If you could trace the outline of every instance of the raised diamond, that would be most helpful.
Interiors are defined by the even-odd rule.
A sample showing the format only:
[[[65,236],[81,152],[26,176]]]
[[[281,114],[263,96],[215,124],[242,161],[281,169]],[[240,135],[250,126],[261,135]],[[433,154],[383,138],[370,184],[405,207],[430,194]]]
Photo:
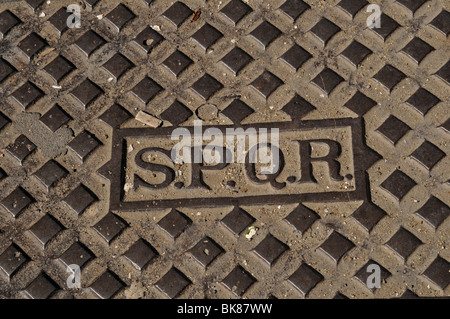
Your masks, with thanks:
[[[447,10],[442,10],[440,14],[430,23],[433,27],[442,32],[443,32],[447,37],[450,32],[450,12],[446,11]]]
[[[86,131],[84,131],[81,133],[71,141],[68,145],[69,148],[76,153],[80,160],[84,161],[86,157],[94,151],[100,144],[100,143],[96,137]]]
[[[336,34],[340,31],[340,28],[333,23],[327,19],[324,18],[318,22],[310,31],[314,34],[325,44]]]
[[[191,224],[191,220],[183,214],[173,209],[170,213],[163,217],[157,224],[168,233],[172,238],[176,238]]]
[[[401,227],[397,232],[386,244],[396,252],[404,259],[408,258],[422,243],[420,240],[408,231]]]
[[[25,135],[20,135],[15,141],[14,143],[9,145],[6,149],[6,150],[18,160],[22,163],[24,159],[28,157],[36,148],[36,145],[31,142]]]
[[[394,144],[396,144],[410,129],[410,127],[403,122],[399,120],[399,119],[392,115],[388,116],[390,117],[376,130],[381,133],[387,138]]]
[[[109,72],[117,79],[118,79],[122,76],[130,69],[135,65],[129,60],[121,54],[117,53],[102,66]]]
[[[5,250],[0,254],[0,270],[10,279],[29,259],[21,249],[16,245],[12,244]]]
[[[288,281],[292,284],[305,296],[321,281],[323,280],[323,276],[313,268],[305,264],[303,264],[289,277]]]
[[[373,228],[381,219],[387,215],[385,212],[373,204],[369,203],[365,203],[359,207],[351,216],[357,220],[369,233]]]
[[[302,65],[309,59],[312,57],[310,53],[298,45],[296,44],[292,47],[285,53],[281,56],[281,59],[297,71],[300,67]]]
[[[281,31],[274,26],[270,23],[266,21],[263,21],[257,28],[253,30],[250,34],[252,36],[260,43],[266,48],[272,42],[281,34]]]
[[[330,94],[340,83],[344,81],[342,77],[332,70],[327,68],[317,75],[317,77],[312,80],[316,85],[328,94]]]
[[[59,164],[55,161],[54,160],[50,160],[39,169],[35,174],[35,175],[47,188],[47,190],[56,183],[56,182],[67,174],[67,171]]]
[[[90,287],[93,292],[100,298],[105,299],[110,299],[115,295],[123,288],[124,284],[121,280],[117,278],[118,277],[108,270],[100,276]]]
[[[241,296],[245,293],[256,280],[253,276],[252,276],[244,269],[240,266],[238,266],[229,274],[223,279],[222,283],[236,295]]]
[[[192,116],[193,112],[179,101],[176,101],[163,112],[160,115],[161,119],[168,121],[172,124],[172,125],[177,126],[184,122],[191,116]]]
[[[269,234],[254,248],[254,252],[270,265],[271,265],[289,248],[285,244],[280,241],[270,234]]]
[[[283,84],[283,82],[277,77],[270,72],[266,71],[262,74],[255,80],[251,83],[251,86],[255,88],[263,97],[267,99],[279,86]]]
[[[25,289],[24,292],[29,298],[36,299],[47,299],[59,288],[57,284],[45,274],[41,273],[38,277],[31,282]]]
[[[223,14],[235,25],[236,24],[246,15],[251,11],[251,8],[247,5],[241,1],[237,0],[231,0],[220,12]]]
[[[109,243],[115,238],[126,228],[126,224],[120,219],[116,215],[109,213],[96,224],[93,228]]]
[[[193,11],[189,9],[186,5],[180,2],[177,2],[174,4],[162,14],[165,17],[170,21],[177,27],[179,27],[188,17],[192,15]]]
[[[60,223],[55,220],[54,218],[47,214],[37,222],[30,228],[30,232],[38,239],[44,247],[56,234],[60,232],[63,228]]]
[[[440,160],[446,156],[446,154],[440,149],[433,144],[427,141],[426,141],[417,149],[410,155],[431,170]]]
[[[391,18],[385,14],[383,12],[380,17],[380,28],[370,28],[375,32],[384,40],[397,29],[400,25]]]
[[[366,47],[358,42],[354,41],[341,53],[345,57],[355,65],[358,66],[372,51],[370,50]]]
[[[222,112],[222,113],[230,119],[236,125],[240,123],[251,114],[255,111],[246,104],[240,100],[235,100],[227,106]]]
[[[135,42],[147,52],[149,52],[164,40],[164,38],[157,32],[149,27],[146,27],[143,31],[138,34],[135,39]]]
[[[211,76],[207,74],[203,76],[192,85],[192,89],[197,93],[204,99],[206,100],[208,99],[217,92],[224,87],[223,86],[223,85],[214,78]]]
[[[181,52],[177,50],[166,59],[163,63],[163,65],[167,67],[175,76],[177,76],[182,72],[191,64],[192,64],[192,60],[186,56],[186,55]]]
[[[238,235],[252,223],[256,220],[247,213],[241,209],[237,207],[235,207],[229,214],[222,219],[222,222],[229,230]]]
[[[420,63],[432,50],[433,52],[433,47],[429,45],[429,44],[418,38],[414,38],[413,40],[409,42],[407,46],[406,46],[401,50],[411,57],[418,63]]]
[[[40,121],[47,126],[50,130],[54,132],[60,128],[61,126],[65,124],[72,119],[60,106],[56,104],[56,105],[52,107],[49,111],[40,118]]]
[[[162,89],[162,87],[154,81],[148,77],[146,77],[141,81],[131,90],[139,99],[146,104],[156,96]]]
[[[338,5],[351,15],[353,17],[364,7],[368,4],[366,0],[342,0]]]
[[[379,277],[380,283],[385,282],[386,279],[391,276],[391,273],[383,267],[376,262],[372,260],[368,260],[370,261],[358,271],[355,276],[365,285],[367,285],[369,276],[371,276],[372,273],[373,275],[373,270],[368,266],[375,265],[373,266],[378,266],[380,270],[379,273]],[[372,291],[377,287],[371,289]],[[368,281],[371,282],[371,280]]]
[[[34,200],[25,190],[19,187],[9,194],[7,197],[0,201],[0,205],[4,207],[8,211],[9,211],[14,218],[17,218]]]
[[[92,54],[92,53],[106,43],[106,42],[103,38],[93,31],[91,30],[90,30],[84,34],[74,43],[88,56]]]
[[[206,267],[214,261],[224,250],[214,241],[210,237],[205,237],[197,243],[194,247],[190,249],[190,252],[200,264],[204,267]]]
[[[417,211],[418,216],[419,215],[427,221],[433,226],[437,229],[450,215],[450,208],[444,203],[440,200],[433,196]]]
[[[171,268],[156,284],[157,287],[170,298],[173,298],[180,294],[191,282],[189,279],[178,270],[174,268]]]
[[[58,57],[45,67],[46,72],[50,74],[56,81],[59,81],[70,73],[75,67],[72,63],[63,57],[62,56],[58,56]]]
[[[205,50],[207,49],[215,43],[223,36],[221,32],[220,32],[209,24],[204,24],[198,31],[192,35],[192,38]]]
[[[408,103],[414,107],[418,110],[424,115],[433,107],[440,102],[440,100],[432,94],[426,90],[422,88],[421,88],[412,96],[405,102]]]
[[[82,269],[88,262],[94,258],[94,255],[83,245],[77,242],[76,242],[66,250],[59,258],[63,263],[67,266],[74,264],[78,265]]]
[[[320,247],[323,251],[329,255],[336,263],[351,249],[355,246],[352,242],[337,232],[333,232],[327,239]]]
[[[40,51],[46,46],[47,46],[47,42],[38,35],[37,34],[33,32],[24,39],[18,44],[18,47],[30,58],[34,55]]]
[[[6,10],[0,14],[0,32],[4,35],[6,35],[14,26],[18,25],[21,21],[18,17],[8,10]]]
[[[238,47],[234,47],[223,59],[222,57],[222,62],[236,75],[247,65],[253,60],[250,55],[249,55],[244,51]]]
[[[9,63],[5,60],[1,58],[0,59],[0,83],[2,82],[10,76],[14,74],[16,71],[16,69]]]
[[[308,9],[311,7],[303,1],[299,0],[287,0],[280,6],[280,10],[288,16],[295,21],[300,15]]]
[[[303,205],[298,205],[285,219],[285,220],[303,234],[306,230],[310,228],[313,223],[320,218],[318,215]]]
[[[381,185],[381,186],[393,195],[399,200],[401,200],[416,184],[412,179],[402,172],[397,170],[389,176]]]
[[[103,93],[103,92],[104,91],[91,81],[88,79],[86,79],[80,84],[71,92],[74,97],[78,99],[78,100],[85,108],[89,106],[90,104],[94,102],[95,99]]]
[[[158,254],[150,244],[141,239],[140,238],[136,243],[134,243],[124,255],[128,260],[132,262],[135,267],[141,271],[143,270],[145,266],[151,262]]]
[[[358,91],[344,106],[348,108],[360,116],[364,115],[366,113],[373,107],[378,103],[374,101]]]
[[[120,4],[114,9],[109,13],[105,17],[112,22],[118,29],[118,30],[122,29],[125,25],[127,23],[131,20],[136,16],[131,10],[124,5]]]
[[[438,256],[428,268],[427,268],[423,274],[425,276],[440,287],[443,291],[450,283],[450,263],[446,260],[439,256]]]
[[[83,213],[87,208],[97,200],[96,196],[92,194],[92,192],[82,185],[80,185],[72,191],[63,201],[79,215]]]
[[[44,93],[36,86],[30,82],[26,82],[25,84],[18,89],[11,95],[15,100],[21,104],[24,109],[26,109],[39,99],[44,96]]]

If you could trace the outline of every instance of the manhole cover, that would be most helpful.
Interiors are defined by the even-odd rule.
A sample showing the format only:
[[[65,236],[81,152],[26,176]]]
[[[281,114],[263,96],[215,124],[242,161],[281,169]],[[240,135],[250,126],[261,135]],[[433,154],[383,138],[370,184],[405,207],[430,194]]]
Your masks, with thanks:
[[[450,198],[449,41],[450,4],[443,0],[418,1],[212,0],[187,0],[171,2],[160,0],[112,1],[101,0],[67,1],[24,0],[0,2],[0,296],[4,298],[402,298],[450,296]]]

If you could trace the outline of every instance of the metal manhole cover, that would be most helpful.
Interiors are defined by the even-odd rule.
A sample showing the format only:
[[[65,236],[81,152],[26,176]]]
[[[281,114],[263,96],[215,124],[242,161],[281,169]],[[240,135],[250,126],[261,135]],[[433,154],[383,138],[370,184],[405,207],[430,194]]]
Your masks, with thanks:
[[[21,1],[0,2],[0,297],[5,298],[395,298],[450,296],[449,207],[450,203],[449,138],[449,4],[444,0],[416,1],[277,0],[187,1],[140,0],[134,1]]]

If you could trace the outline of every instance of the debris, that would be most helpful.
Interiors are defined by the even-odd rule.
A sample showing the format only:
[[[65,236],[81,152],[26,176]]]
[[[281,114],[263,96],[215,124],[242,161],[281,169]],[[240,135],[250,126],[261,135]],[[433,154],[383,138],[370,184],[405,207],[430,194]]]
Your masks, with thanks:
[[[108,82],[112,82],[114,78],[113,77],[109,77],[107,80]]]
[[[146,45],[149,46],[155,41],[152,39],[147,39],[145,42]]]
[[[45,12],[41,12],[39,15],[40,18],[42,18],[46,16]]]
[[[205,249],[204,252],[206,255],[209,255],[209,250],[207,249]]]
[[[201,14],[201,10],[199,10],[201,9],[197,10],[194,14],[192,21],[197,21],[199,18]]]
[[[258,230],[258,228],[254,226],[250,226],[252,227],[249,227],[245,235],[246,238],[250,240],[251,240],[254,235],[255,235]]]
[[[145,112],[141,111],[139,111],[136,116],[135,119],[140,122],[145,124],[153,128],[154,128],[158,127],[161,123],[162,121],[159,119]]]
[[[53,85],[52,88],[59,89],[63,88],[62,87],[57,85]]]
[[[132,189],[133,185],[130,183],[125,183],[124,187],[124,191],[127,192]]]
[[[45,56],[54,50],[56,49],[51,47],[50,47],[48,48],[47,48],[41,52],[40,56],[42,57]]]
[[[104,19],[103,18],[103,14],[98,15],[96,16],[98,20]]]
[[[154,30],[160,32],[158,31],[162,31],[161,30],[160,26],[156,25],[152,25],[151,28]]]

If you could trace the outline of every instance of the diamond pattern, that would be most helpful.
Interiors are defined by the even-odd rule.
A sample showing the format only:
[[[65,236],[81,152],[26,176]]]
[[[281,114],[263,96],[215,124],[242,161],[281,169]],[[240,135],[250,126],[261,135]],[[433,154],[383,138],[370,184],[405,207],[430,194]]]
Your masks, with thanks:
[[[68,173],[64,168],[55,161],[54,160],[50,160],[39,169],[35,174],[36,177],[46,186],[47,190]]]
[[[130,69],[134,66],[134,64],[121,54],[117,53],[102,66],[109,72],[117,79],[118,79],[122,76]]]
[[[113,297],[122,289],[124,285],[122,281],[115,276],[111,271],[108,270],[100,276],[90,287],[93,292],[101,299],[109,299]]]
[[[387,215],[383,210],[373,204],[369,203],[365,203],[357,209],[351,216],[358,221],[369,233],[373,228],[381,219]]]
[[[170,298],[173,298],[179,295],[179,294],[192,282],[178,270],[174,268],[172,268],[156,283],[156,287],[157,287]]]
[[[168,9],[163,13],[163,16],[167,18],[170,21],[178,28],[187,18],[193,14],[193,11],[189,9],[186,5],[180,2],[177,2],[174,4]]]
[[[399,200],[401,200],[416,184],[412,179],[402,172],[397,170],[389,176],[381,185],[381,186],[393,195]]]
[[[408,103],[414,107],[418,110],[424,115],[433,107],[440,102],[440,100],[432,94],[426,90],[422,88],[421,88],[412,96],[406,102]]]
[[[280,80],[280,79],[270,72],[266,71],[264,71],[264,73],[259,76],[256,80],[251,83],[252,88],[253,87],[266,99],[280,86],[284,83]]]
[[[34,200],[31,195],[30,195],[23,189],[20,187],[17,188],[2,200],[0,201],[0,205],[4,207],[14,218],[17,218],[30,204],[34,202]]]
[[[266,262],[271,265],[289,248],[283,243],[270,234],[269,234],[254,248],[254,252]]]
[[[160,116],[163,120],[168,121],[172,123],[172,125],[177,126],[186,121],[193,113],[191,110],[184,105],[178,101],[175,101],[172,105],[163,112]]]
[[[137,16],[128,8],[125,5],[121,4],[114,9],[109,13],[105,17],[109,20],[120,30],[131,20]]]
[[[445,34],[447,37],[450,32],[450,12],[443,10],[430,24],[438,30]]]
[[[115,214],[109,213],[103,218],[93,227],[103,238],[103,239],[109,243],[115,238],[126,228],[126,224],[119,218]]]
[[[60,232],[63,228],[60,223],[55,220],[54,218],[47,214],[37,222],[30,228],[30,232],[37,238],[43,247],[55,236]]]
[[[215,43],[223,36],[221,32],[220,32],[209,24],[205,24],[196,32],[192,35],[192,38],[205,50],[207,49]]]
[[[217,92],[223,88],[223,85],[214,78],[211,76],[207,74],[203,76],[192,85],[192,89],[197,93],[204,99],[207,100]]]
[[[313,79],[313,83],[314,83],[320,88],[328,94],[330,94],[340,83],[344,81],[344,79],[339,75],[337,73],[330,69],[324,69],[319,75]]]
[[[405,78],[405,75],[400,71],[394,67],[390,65],[387,65],[381,69],[374,77],[376,80],[385,86],[390,90],[392,90],[399,82]]]
[[[4,115],[4,114],[0,112],[0,130],[4,127],[9,123],[10,123],[10,122],[9,118]]]
[[[250,7],[241,1],[237,0],[231,0],[220,12],[223,14],[235,25],[245,16],[251,11],[252,11]]]
[[[385,14],[383,13],[382,12],[380,19],[380,28],[376,28],[370,29],[375,32],[385,41],[389,35],[391,35],[400,25],[391,18]]]
[[[323,280],[323,276],[313,268],[305,264],[303,264],[289,277],[288,281],[296,288],[305,296],[321,281]]]
[[[255,111],[246,104],[240,100],[235,100],[227,106],[223,112],[221,113],[223,114],[229,118],[234,124],[238,124],[240,123],[251,114]]]
[[[369,3],[365,0],[342,0],[338,5],[351,15],[353,17],[355,16],[357,12],[358,12]]]
[[[368,271],[368,267],[371,265],[375,265],[379,267],[380,269],[380,282],[381,284],[386,281],[386,279],[390,277],[391,276],[390,272],[383,267],[378,263],[372,260],[368,260],[370,261],[358,271],[355,276],[365,285],[367,285],[367,280],[370,275],[373,274],[373,271]],[[374,290],[377,288],[373,288],[370,290]]]
[[[79,38],[75,43],[87,56],[89,56],[97,50],[107,42],[99,35],[90,29],[89,31]]]
[[[331,257],[336,263],[339,262],[342,257],[350,250],[355,246],[352,242],[337,232],[333,232],[327,239],[320,247],[323,251]]]
[[[5,250],[0,254],[0,270],[9,278],[11,278],[26,262],[30,260],[28,256],[16,245],[12,244]]]
[[[92,192],[82,185],[80,185],[72,191],[64,200],[67,205],[79,215],[81,214],[91,205],[97,200],[96,196],[92,194]]]
[[[162,218],[158,223],[158,225],[170,235],[174,239],[178,237],[191,223],[191,221],[188,217],[181,213],[176,210],[171,210],[171,212]]]
[[[174,75],[178,77],[180,73],[182,73],[188,66],[192,64],[192,60],[186,56],[186,55],[181,52],[177,50],[166,59],[163,63],[163,65],[167,67]]]
[[[75,69],[75,66],[69,61],[63,57],[59,56],[44,68],[46,71],[48,73],[58,82],[70,73],[71,71]]]
[[[34,103],[42,97],[44,96],[44,93],[36,86],[30,82],[27,82],[18,89],[11,95],[17,102],[21,104],[24,109],[28,108]]]
[[[20,135],[15,141],[15,142],[7,147],[6,150],[18,160],[22,163],[36,148],[36,145],[31,142],[25,135]]]
[[[68,144],[68,148],[75,152],[78,157],[83,162],[87,157],[90,154],[101,144],[96,137],[86,131],[83,131]]]
[[[441,257],[439,255],[433,262],[426,270],[423,274],[425,276],[440,287],[443,291],[450,283],[450,263]]]
[[[118,104],[115,104],[112,106],[99,117],[100,119],[114,128],[116,128],[126,121],[128,119],[131,117],[131,114],[126,110]]]
[[[24,291],[27,296],[32,299],[47,299],[59,288],[57,284],[46,275],[41,273],[41,274],[28,285]]]
[[[149,244],[140,238],[136,243],[134,243],[124,255],[136,268],[142,271],[146,265],[147,265],[158,255],[155,249]]]
[[[449,207],[440,200],[435,197],[432,197],[416,212],[433,226],[437,229],[450,215],[450,211]]]
[[[269,44],[273,42],[281,33],[281,31],[279,30],[274,26],[270,23],[266,21],[264,21],[255,29],[249,34],[254,37],[264,48],[267,48]]]
[[[303,205],[298,205],[285,219],[285,220],[303,234],[306,230],[310,228],[313,223],[320,218],[318,215]]]
[[[135,42],[147,52],[149,52],[163,41],[164,39],[159,33],[149,27],[146,27],[143,31],[138,34],[135,39]]]
[[[450,83],[450,62],[448,62],[435,74],[437,75],[442,79],[448,83]]]
[[[422,243],[420,240],[404,228],[400,228],[397,232],[386,244],[389,247],[399,254],[403,259],[407,259]]]
[[[312,57],[310,53],[298,45],[296,44],[280,57],[282,58],[281,59],[297,71],[306,61]]]
[[[67,29],[68,29],[67,22],[67,20],[70,14],[64,6],[63,8],[59,9],[56,13],[51,16],[48,21],[61,33]]]
[[[387,138],[394,144],[396,144],[410,129],[410,127],[403,122],[399,120],[399,119],[392,115],[389,116],[389,117],[377,130]]]
[[[280,10],[288,16],[295,21],[300,15],[308,9],[311,7],[303,1],[299,0],[287,0],[280,6]]]
[[[243,296],[244,294],[256,280],[253,276],[252,276],[244,269],[240,266],[238,266],[223,279],[222,283],[235,294],[239,296]]]
[[[414,12],[419,8],[426,2],[429,0],[397,0],[397,1],[410,10]]]
[[[377,104],[377,103],[363,94],[358,91],[344,106],[348,108],[357,114],[361,117]]]
[[[341,54],[345,57],[356,66],[357,66],[368,56],[373,52],[360,43],[356,41],[353,41]]]
[[[53,132],[54,132],[64,125],[72,119],[60,106],[56,104],[55,106],[54,106],[46,113],[40,118],[40,121],[44,124]]]
[[[249,55],[244,51],[238,47],[234,47],[222,60],[222,62],[236,75],[238,75],[241,70],[253,60],[250,55]]]
[[[199,263],[204,267],[206,267],[212,263],[224,250],[214,241],[210,237],[205,237],[197,243],[190,251],[190,252]]]
[[[238,235],[251,224],[256,220],[247,213],[241,209],[237,207],[235,207],[229,214],[222,219],[222,223],[232,232],[237,235]]]
[[[34,9],[35,9],[41,5],[44,1],[45,0],[26,0],[27,3]]]
[[[63,263],[67,266],[74,264],[78,265],[82,269],[88,262],[94,258],[94,255],[83,245],[77,242],[76,242],[67,249],[59,258]]]
[[[431,170],[440,160],[446,156],[446,154],[439,149],[439,148],[427,141],[425,141],[416,151],[411,154],[411,156],[427,167],[427,168]]]
[[[336,34],[340,31],[340,28],[330,21],[329,20],[324,18],[324,19],[320,20],[311,30],[311,32],[315,35],[325,44]]]
[[[16,69],[9,63],[5,60],[1,58],[0,59],[0,83],[1,83],[10,76],[16,73]]]
[[[432,50],[433,52],[433,47],[428,44],[422,40],[418,38],[415,38],[405,47],[401,50],[411,57],[418,63],[420,63]]]
[[[88,79],[86,79],[80,84],[71,92],[74,97],[86,108],[87,107],[95,101],[95,99],[103,93],[102,89],[98,87],[98,86]]]
[[[154,81],[148,77],[146,77],[141,81],[131,90],[139,99],[146,104],[156,96],[162,89],[162,87]]]
[[[21,23],[21,20],[11,12],[9,10],[3,11],[5,12],[0,13],[0,32],[4,35],[5,35],[15,26]]]
[[[40,51],[46,46],[47,46],[47,42],[38,35],[37,34],[33,32],[22,40],[18,45],[19,48],[30,58]]]

